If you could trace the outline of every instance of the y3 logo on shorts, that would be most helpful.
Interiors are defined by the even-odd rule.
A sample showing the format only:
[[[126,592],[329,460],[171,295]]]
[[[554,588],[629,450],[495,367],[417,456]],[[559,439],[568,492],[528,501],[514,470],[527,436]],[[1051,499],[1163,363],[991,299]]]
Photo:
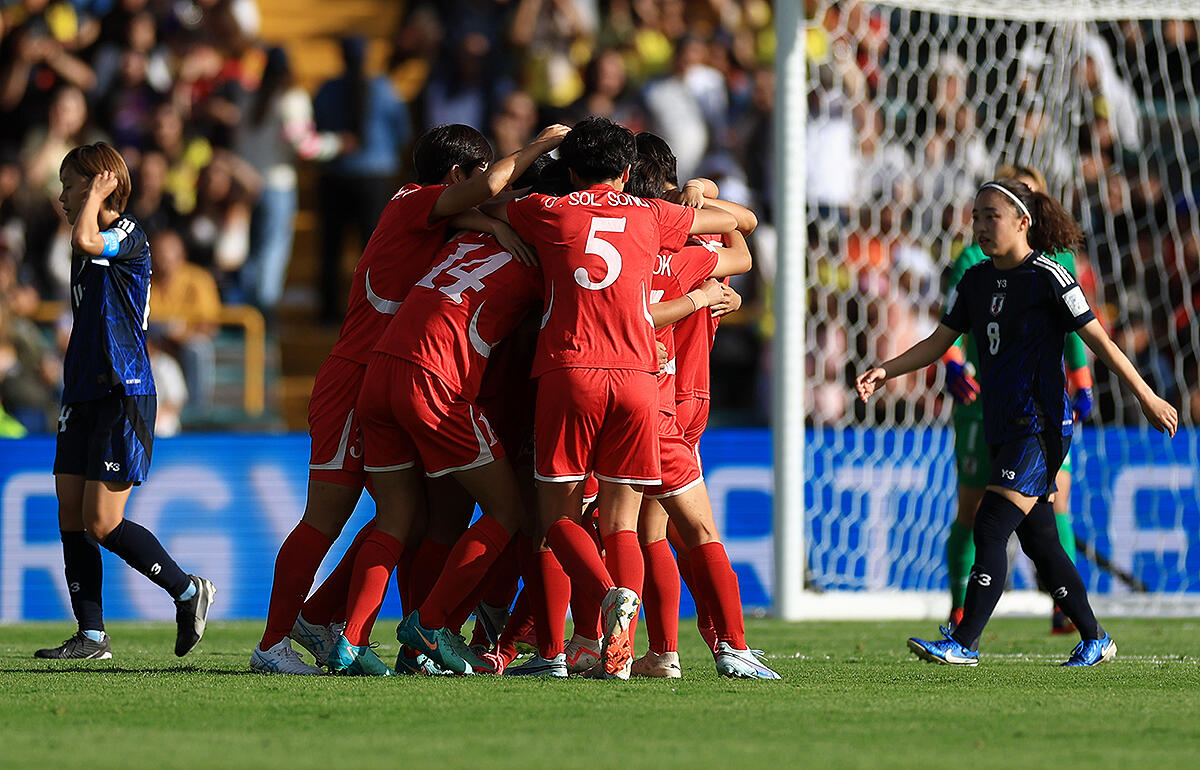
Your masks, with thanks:
[[[58,432],[65,432],[70,415],[71,415],[72,407],[68,406],[63,406],[60,413],[58,420],[59,427]]]
[[[119,462],[104,461],[104,466],[106,471],[115,472],[120,472],[121,467]]]
[[[1010,480],[1015,480],[1015,471],[1006,469],[1001,469],[1001,475],[1003,479]]]
[[[992,577],[988,574],[976,570],[972,570],[971,577],[981,586],[989,586],[992,581]]]

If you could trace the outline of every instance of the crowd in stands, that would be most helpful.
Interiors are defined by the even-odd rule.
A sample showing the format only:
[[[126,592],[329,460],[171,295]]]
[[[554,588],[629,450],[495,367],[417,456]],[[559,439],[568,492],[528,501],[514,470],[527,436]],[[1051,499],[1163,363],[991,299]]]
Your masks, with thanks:
[[[397,183],[408,179],[408,150],[415,135],[436,124],[465,123],[484,131],[500,156],[527,143],[541,125],[596,114],[666,137],[678,157],[680,177],[706,176],[719,183],[722,196],[753,207],[764,224],[774,218],[774,28],[770,0],[409,0],[380,63],[360,37],[340,40],[344,71],[309,94],[293,83],[288,51],[270,46],[255,0],[8,0],[0,21],[0,404],[29,431],[54,430],[58,349],[31,327],[39,300],[65,300],[70,260],[65,223],[57,205],[59,161],[71,146],[104,138],[128,160],[135,186],[129,209],[150,233],[156,273],[150,324],[167,400],[184,413],[203,410],[212,400],[213,334],[220,303],[252,303],[271,321],[283,296],[299,198],[298,163],[315,162],[321,267],[312,289],[314,320],[339,322],[346,302],[342,254],[362,246]],[[1171,382],[1154,383],[1200,421],[1194,281],[1200,257],[1194,111],[1190,146],[1159,130],[1152,107],[1195,100],[1200,78],[1200,44],[1195,21],[1097,24],[1082,61],[1059,86],[1078,97],[1086,125],[1069,142],[1054,128],[1062,114],[1035,97],[1047,91],[1054,58],[1017,24],[999,51],[966,44],[932,16],[854,1],[806,0],[808,67],[809,380],[811,420],[821,425],[855,420],[850,379],[860,364],[905,349],[937,323],[943,273],[969,236],[973,191],[1003,162],[1035,163],[1072,203],[1091,237],[1081,276],[1105,319]],[[724,325],[714,351],[714,414],[742,422],[767,420],[772,324],[770,302],[776,247],[769,223],[755,234],[756,270],[734,282],[746,305]],[[888,421],[942,412],[935,374],[912,376],[877,403]],[[1000,96],[971,51],[1005,58],[1026,70],[1028,87]],[[1102,420],[1119,419],[1129,408],[1099,378]],[[919,47],[900,40],[923,30],[929,42]]]

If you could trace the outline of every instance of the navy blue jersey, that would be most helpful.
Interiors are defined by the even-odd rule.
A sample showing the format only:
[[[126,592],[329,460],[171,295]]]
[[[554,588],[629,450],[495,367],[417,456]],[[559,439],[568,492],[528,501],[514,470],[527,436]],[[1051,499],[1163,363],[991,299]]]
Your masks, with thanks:
[[[148,318],[151,263],[149,244],[145,233],[134,218],[123,215],[101,234],[105,244],[103,253],[97,257],[75,254],[72,261],[71,295],[73,315],[73,328],[64,360],[64,405],[101,398],[116,388],[128,395],[156,395],[146,346],[145,333]]]
[[[949,296],[942,323],[957,331],[974,335],[980,358],[981,395],[987,444],[994,446],[1017,438],[1059,428],[1064,436],[1071,435],[1073,422],[1066,391],[1063,357],[1065,334],[1075,331],[1095,318],[1078,284],[1068,270],[1039,252],[1033,252],[1018,267],[1000,271],[990,258],[969,269]]]

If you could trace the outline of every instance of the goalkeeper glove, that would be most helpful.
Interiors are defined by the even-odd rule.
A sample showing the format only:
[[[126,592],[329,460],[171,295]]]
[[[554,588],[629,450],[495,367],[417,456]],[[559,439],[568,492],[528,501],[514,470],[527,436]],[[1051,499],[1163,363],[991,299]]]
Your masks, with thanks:
[[[947,387],[957,403],[965,405],[973,403],[981,392],[978,383],[968,372],[965,363],[953,360],[945,362]]]
[[[1093,386],[1093,380],[1089,369],[1086,365],[1074,370],[1068,370],[1067,379],[1075,393],[1071,401],[1071,405],[1075,421],[1081,421],[1087,419],[1094,407]]]

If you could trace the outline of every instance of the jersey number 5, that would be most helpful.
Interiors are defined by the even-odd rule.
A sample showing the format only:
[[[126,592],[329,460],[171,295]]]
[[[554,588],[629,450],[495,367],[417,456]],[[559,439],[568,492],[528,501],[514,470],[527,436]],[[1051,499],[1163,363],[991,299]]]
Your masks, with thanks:
[[[585,248],[585,253],[598,256],[605,262],[606,274],[598,283],[592,281],[586,268],[580,267],[575,270],[574,279],[581,287],[591,290],[602,290],[613,284],[619,276],[622,268],[622,256],[613,244],[599,237],[598,233],[624,233],[626,226],[626,217],[617,218],[595,217],[591,221],[590,228]]]

